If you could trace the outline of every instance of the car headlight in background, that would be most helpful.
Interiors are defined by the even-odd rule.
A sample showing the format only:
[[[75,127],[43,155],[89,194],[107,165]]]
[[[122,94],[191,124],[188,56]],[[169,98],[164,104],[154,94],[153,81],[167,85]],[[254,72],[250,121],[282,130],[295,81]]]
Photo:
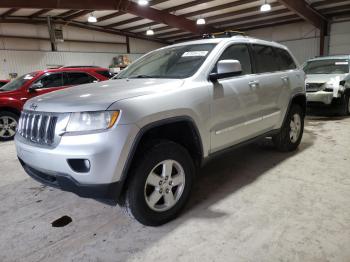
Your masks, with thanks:
[[[77,132],[96,131],[108,129],[112,127],[116,122],[119,116],[120,112],[118,111],[99,111],[97,112],[87,112],[71,113],[70,118],[68,124],[66,128],[66,132]]]

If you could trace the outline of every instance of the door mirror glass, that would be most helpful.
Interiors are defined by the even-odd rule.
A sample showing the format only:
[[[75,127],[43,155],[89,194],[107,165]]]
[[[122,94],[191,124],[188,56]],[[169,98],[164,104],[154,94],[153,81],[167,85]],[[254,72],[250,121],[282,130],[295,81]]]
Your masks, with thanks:
[[[242,72],[242,67],[240,61],[236,60],[226,59],[228,60],[220,60],[217,64],[217,71],[216,73],[212,73],[210,74],[210,78],[212,81],[215,80],[222,78],[230,77],[240,75]]]

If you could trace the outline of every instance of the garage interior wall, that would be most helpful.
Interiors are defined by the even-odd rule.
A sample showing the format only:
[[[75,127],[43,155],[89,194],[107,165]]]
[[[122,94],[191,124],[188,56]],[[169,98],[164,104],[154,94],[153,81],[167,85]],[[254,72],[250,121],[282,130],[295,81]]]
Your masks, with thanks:
[[[332,24],[331,27],[330,34],[329,49],[329,53],[332,54],[346,54],[350,55],[350,21],[346,21],[348,22],[337,22]]]
[[[63,34],[65,41],[57,44],[57,52],[51,52],[51,44],[49,40],[40,40],[40,38],[49,39],[48,27],[44,25],[18,24],[0,24],[0,79],[4,79],[8,78],[9,73],[16,73],[20,75],[37,70],[41,70],[52,66],[71,65],[95,65],[107,67],[112,63],[113,57],[127,53],[126,43],[126,38],[122,36],[67,26],[63,26]],[[163,46],[163,44],[145,40],[130,38],[130,50],[129,59],[133,61],[145,53]],[[14,38],[17,36],[21,37],[34,38],[32,39]]]

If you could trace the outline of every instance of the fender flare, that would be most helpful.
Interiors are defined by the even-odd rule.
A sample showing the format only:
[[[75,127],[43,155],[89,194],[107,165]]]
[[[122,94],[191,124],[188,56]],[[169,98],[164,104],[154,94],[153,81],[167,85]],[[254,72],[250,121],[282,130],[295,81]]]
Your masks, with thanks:
[[[184,116],[180,116],[172,117],[152,122],[142,127],[138,132],[134,140],[123,168],[119,182],[120,184],[120,189],[116,198],[117,202],[120,203],[121,197],[124,191],[130,169],[135,156],[139,145],[144,134],[150,130],[154,128],[178,122],[188,122],[193,128],[193,132],[198,138],[199,147],[201,159],[203,162],[203,146],[202,139],[197,126],[195,122],[191,117],[183,115]]]

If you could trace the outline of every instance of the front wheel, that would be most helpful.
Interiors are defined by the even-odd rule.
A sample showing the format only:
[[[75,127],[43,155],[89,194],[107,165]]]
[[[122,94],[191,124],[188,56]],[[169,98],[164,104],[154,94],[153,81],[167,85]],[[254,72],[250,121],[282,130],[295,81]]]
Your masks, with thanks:
[[[142,224],[150,226],[159,226],[175,218],[180,212],[185,205],[189,197],[193,182],[195,170],[193,162],[187,150],[180,145],[170,141],[159,141],[154,143],[137,158],[131,173],[131,181],[129,182],[125,198],[125,208],[128,213]]]
[[[0,141],[6,141],[11,140],[13,139],[15,135],[19,117],[15,114],[10,112],[5,111],[1,111],[3,112],[0,112]]]
[[[287,117],[279,133],[273,137],[273,142],[277,149],[281,151],[287,152],[296,150],[300,143],[302,138],[304,127],[304,113],[301,107],[297,104],[293,104],[290,109],[288,113]]]
[[[350,115],[350,95],[348,94],[344,94],[342,98],[342,103],[340,111],[340,115],[341,115],[345,116]]]

